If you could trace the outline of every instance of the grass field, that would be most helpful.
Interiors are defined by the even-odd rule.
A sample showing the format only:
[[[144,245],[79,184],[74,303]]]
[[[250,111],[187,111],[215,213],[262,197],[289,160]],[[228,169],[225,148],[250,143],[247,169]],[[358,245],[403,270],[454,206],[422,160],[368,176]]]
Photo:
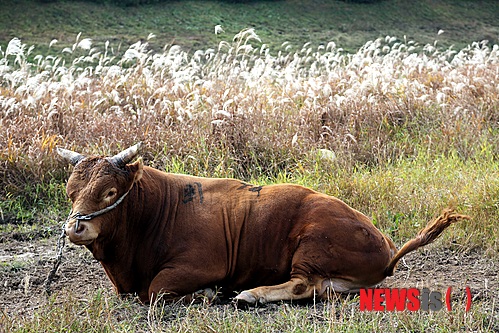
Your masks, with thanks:
[[[0,274],[1,278],[0,331],[27,332],[215,331],[220,332],[313,332],[340,331],[415,332],[498,331],[497,280],[499,169],[499,48],[497,43],[480,41],[487,36],[467,35],[461,47],[450,48],[439,43],[419,43],[410,38],[383,37],[360,43],[356,52],[344,52],[341,41],[310,44],[288,49],[259,28],[233,31],[224,24],[224,34],[192,32],[192,36],[204,35],[202,43],[174,47],[159,31],[147,31],[143,40],[134,39],[118,53],[112,46],[114,33],[90,29],[97,38],[65,27],[61,21],[60,37],[39,29],[40,34],[16,27],[1,29],[3,45],[0,54]],[[112,154],[138,141],[144,142],[144,163],[166,171],[214,177],[236,177],[259,185],[292,181],[338,197],[372,218],[373,223],[400,245],[449,204],[473,219],[452,226],[437,243],[416,253],[400,271],[398,279],[386,281],[385,287],[461,288],[470,284],[474,295],[472,311],[464,313],[463,298],[457,295],[454,312],[368,313],[358,311],[358,296],[308,304],[281,303],[249,310],[235,309],[232,304],[211,305],[156,304],[150,307],[113,295],[102,270],[84,249],[69,246],[51,298],[43,296],[43,279],[49,271],[60,222],[70,210],[63,188],[70,169],[55,156],[54,147],[61,146],[88,154]],[[471,9],[479,3],[493,9],[497,2],[455,1],[455,6]],[[488,10],[480,22],[498,39]],[[47,45],[44,50],[26,44],[26,40]],[[231,3],[210,2],[210,6],[231,7]],[[158,35],[149,44],[145,38],[150,32]],[[70,2],[57,2],[57,8],[62,11]],[[250,6],[270,6],[276,2],[261,2]],[[315,42],[323,39],[312,33],[307,37]],[[48,49],[51,38],[59,38],[59,42]],[[200,4],[186,0],[185,9]],[[0,15],[17,15],[18,9]],[[177,31],[178,40],[189,39]],[[410,29],[412,20],[399,29]],[[355,49],[357,44],[348,42],[348,48]],[[375,6],[393,6],[385,1]],[[35,16],[28,25],[35,25]]]
[[[295,49],[310,41],[313,47],[333,41],[341,48],[355,53],[366,41],[389,35],[416,41],[423,45],[438,40],[443,47],[454,45],[458,50],[473,42],[482,40],[497,41],[499,4],[493,0],[470,1],[466,0],[379,1],[369,4],[360,4],[347,1],[314,0],[258,1],[235,2],[229,1],[165,1],[160,4],[135,7],[103,6],[91,2],[75,1],[55,1],[46,3],[27,0],[2,0],[0,4],[0,45],[4,45],[15,36],[28,45],[36,45],[39,52],[51,54],[47,49],[49,42],[56,38],[59,42],[54,47],[60,50],[72,44],[76,35],[81,32],[101,45],[108,40],[116,51],[121,44],[123,49],[139,40],[145,40],[150,33],[158,36],[151,45],[159,51],[167,44],[177,44],[192,51],[217,47],[220,41],[228,40],[243,29],[254,28],[263,41],[275,49],[283,43],[288,41]],[[224,32],[215,36],[214,29],[219,24]],[[440,30],[446,31],[441,35],[437,35]]]

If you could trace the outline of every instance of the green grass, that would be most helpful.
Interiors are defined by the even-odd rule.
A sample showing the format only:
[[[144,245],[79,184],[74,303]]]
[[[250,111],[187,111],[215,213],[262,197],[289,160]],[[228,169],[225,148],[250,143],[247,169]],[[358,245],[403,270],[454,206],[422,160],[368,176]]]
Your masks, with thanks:
[[[4,182],[4,187],[7,191],[3,200],[0,200],[0,232],[7,234],[15,234],[17,239],[24,240],[43,238],[49,237],[55,235],[59,232],[60,225],[65,213],[69,211],[69,202],[66,196],[64,183],[52,178],[44,182],[17,184],[16,188],[8,190],[9,186],[9,182]]]
[[[158,4],[133,7],[123,7],[78,1],[58,1],[47,3],[25,0],[7,0],[0,3],[0,46],[16,36],[29,45],[36,44],[39,52],[47,52],[47,45],[53,39],[57,39],[60,49],[72,44],[77,34],[83,32],[85,37],[92,38],[99,46],[108,40],[116,50],[122,43],[124,48],[140,39],[144,40],[151,33],[157,36],[152,45],[158,51],[166,44],[177,44],[192,50],[216,47],[221,40],[226,40],[245,28],[254,28],[263,41],[275,48],[285,42],[290,42],[296,49],[309,42],[314,46],[334,42],[340,47],[353,52],[368,41],[389,35],[416,41],[423,45],[438,40],[441,45],[447,47],[451,45],[461,48],[475,41],[487,40],[496,41],[499,31],[499,6],[497,1],[432,0],[416,1],[380,1],[370,4],[358,4],[346,1],[313,0],[259,1],[236,3],[228,1],[168,1]],[[225,32],[219,35],[214,34],[215,25],[221,25]],[[444,34],[437,37],[438,30],[445,30]]]

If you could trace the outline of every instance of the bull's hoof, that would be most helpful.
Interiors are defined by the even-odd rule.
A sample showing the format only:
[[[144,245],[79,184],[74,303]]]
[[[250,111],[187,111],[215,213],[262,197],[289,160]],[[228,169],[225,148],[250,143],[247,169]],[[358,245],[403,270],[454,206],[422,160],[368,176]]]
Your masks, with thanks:
[[[238,308],[242,308],[253,305],[256,305],[258,300],[257,299],[251,292],[247,291],[243,291],[234,298],[236,305]]]

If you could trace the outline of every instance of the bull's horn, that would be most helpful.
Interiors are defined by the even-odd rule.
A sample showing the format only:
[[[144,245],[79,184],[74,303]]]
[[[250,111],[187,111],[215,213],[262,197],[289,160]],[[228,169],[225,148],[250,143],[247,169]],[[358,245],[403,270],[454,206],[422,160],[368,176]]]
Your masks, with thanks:
[[[116,155],[110,158],[109,157],[109,161],[119,167],[123,167],[136,157],[142,145],[141,141],[135,145],[131,147],[130,147]]]
[[[85,158],[85,156],[73,151],[57,147],[56,148],[56,152],[63,158],[70,163],[70,164],[75,165],[79,162]]]

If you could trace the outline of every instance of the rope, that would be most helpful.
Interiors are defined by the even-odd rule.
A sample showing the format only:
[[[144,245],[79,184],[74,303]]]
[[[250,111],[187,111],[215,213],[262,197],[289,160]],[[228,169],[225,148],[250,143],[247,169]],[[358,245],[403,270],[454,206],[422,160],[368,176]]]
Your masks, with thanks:
[[[79,221],[82,220],[90,220],[96,217],[104,214],[110,211],[118,206],[124,199],[130,191],[132,189],[130,189],[122,195],[119,199],[111,205],[104,208],[98,211],[88,214],[85,215],[78,212],[71,216],[69,217],[77,220],[75,230],[78,229]]]
[[[63,250],[65,245],[65,236],[66,238],[65,229],[65,223],[62,227],[62,231],[57,241],[57,245],[56,256],[53,267],[52,268],[47,277],[44,283],[44,289],[48,297],[49,296],[51,295],[51,291],[50,286],[54,279],[56,273],[62,261],[63,254]]]
[[[62,261],[63,253],[63,249],[65,245],[65,240],[66,236],[65,229],[66,224],[68,223],[70,219],[76,219],[75,230],[77,230],[79,226],[80,220],[90,220],[96,217],[106,213],[111,210],[117,207],[124,199],[131,190],[131,188],[126,192],[113,204],[98,211],[85,215],[78,212],[72,215],[72,211],[70,212],[68,217],[66,221],[62,227],[62,231],[57,241],[57,245],[56,256],[53,267],[49,273],[44,283],[44,288],[47,295],[48,296],[52,295],[51,294],[50,286],[54,279],[56,273]]]

